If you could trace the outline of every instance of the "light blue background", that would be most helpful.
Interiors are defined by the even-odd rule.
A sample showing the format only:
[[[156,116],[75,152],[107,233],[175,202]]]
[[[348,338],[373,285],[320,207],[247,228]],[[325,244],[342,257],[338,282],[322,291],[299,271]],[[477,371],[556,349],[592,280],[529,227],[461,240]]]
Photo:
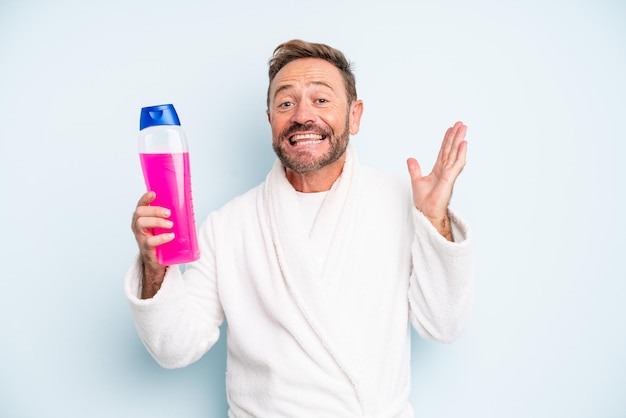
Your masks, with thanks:
[[[0,247],[0,417],[216,417],[225,415],[225,348],[223,339],[206,357],[184,370],[163,370],[150,358],[136,335],[122,291],[122,279],[137,250],[129,228],[131,215],[143,187],[136,145],[140,107],[171,102],[177,107],[190,144],[196,212],[199,218],[261,181],[273,162],[265,105],[267,60],[276,44],[295,37],[331,44],[343,50],[355,64],[359,94],[366,104],[361,133],[352,139],[364,163],[403,173],[407,156],[416,156],[425,168],[432,166],[444,129],[459,118],[469,124],[469,162],[457,185],[452,205],[473,225],[477,262],[477,299],[471,325],[462,338],[452,345],[433,344],[414,335],[411,396],[417,417],[626,417],[625,226],[626,6],[619,1],[344,1],[288,2],[243,0],[230,2],[113,0],[108,2],[4,0],[0,4],[0,181],[2,236]]]

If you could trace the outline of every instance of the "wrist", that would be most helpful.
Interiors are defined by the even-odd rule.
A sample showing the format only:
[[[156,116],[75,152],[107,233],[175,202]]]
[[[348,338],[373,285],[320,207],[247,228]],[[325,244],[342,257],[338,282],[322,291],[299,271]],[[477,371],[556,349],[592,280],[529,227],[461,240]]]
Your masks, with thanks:
[[[142,288],[141,294],[141,298],[144,299],[152,298],[160,289],[165,276],[167,270],[166,266],[146,264],[144,261],[143,265]]]
[[[453,241],[451,226],[449,217],[446,213],[443,217],[439,216],[440,217],[432,217],[425,215],[426,217],[438,232],[445,238],[449,241]]]

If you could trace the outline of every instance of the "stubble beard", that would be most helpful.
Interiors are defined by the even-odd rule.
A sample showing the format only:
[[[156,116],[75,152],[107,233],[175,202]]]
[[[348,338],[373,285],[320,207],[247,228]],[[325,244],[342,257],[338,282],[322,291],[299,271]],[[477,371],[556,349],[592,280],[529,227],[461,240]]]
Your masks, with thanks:
[[[345,153],[349,142],[349,122],[347,117],[343,132],[337,135],[331,130],[321,128],[314,124],[296,124],[292,125],[285,130],[278,136],[278,140],[273,140],[273,149],[284,167],[292,170],[297,173],[302,174],[318,170],[335,162]],[[326,137],[325,139],[329,144],[329,148],[326,153],[318,157],[305,150],[288,153],[286,148],[289,147],[287,137],[297,131],[316,132]]]

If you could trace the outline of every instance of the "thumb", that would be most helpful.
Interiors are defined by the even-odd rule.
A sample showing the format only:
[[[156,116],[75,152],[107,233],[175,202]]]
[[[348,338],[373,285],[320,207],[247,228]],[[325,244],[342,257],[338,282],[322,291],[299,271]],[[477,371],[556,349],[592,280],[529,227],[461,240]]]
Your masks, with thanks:
[[[421,178],[422,176],[421,172],[421,168],[418,162],[415,158],[411,158],[407,159],[407,167],[412,181]]]

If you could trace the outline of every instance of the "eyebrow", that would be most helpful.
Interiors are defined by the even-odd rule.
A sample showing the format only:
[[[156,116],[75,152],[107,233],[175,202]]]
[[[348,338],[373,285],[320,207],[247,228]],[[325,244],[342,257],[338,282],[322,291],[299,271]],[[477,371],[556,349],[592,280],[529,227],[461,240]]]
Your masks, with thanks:
[[[279,87],[278,88],[274,94],[273,97],[274,98],[281,92],[293,88],[293,84],[286,84]],[[329,88],[330,90],[334,92],[333,88],[330,84],[323,81],[313,81],[309,83],[317,86],[321,86]]]

